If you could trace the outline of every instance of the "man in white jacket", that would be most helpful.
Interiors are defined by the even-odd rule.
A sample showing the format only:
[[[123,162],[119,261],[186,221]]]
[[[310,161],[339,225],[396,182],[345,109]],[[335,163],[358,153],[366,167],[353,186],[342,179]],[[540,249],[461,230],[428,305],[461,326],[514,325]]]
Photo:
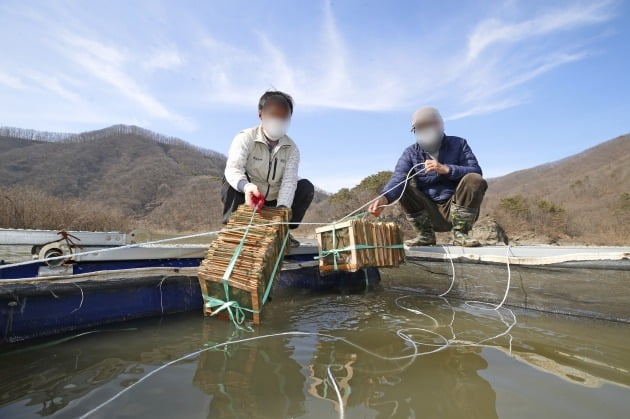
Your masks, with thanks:
[[[241,131],[234,137],[229,151],[221,193],[221,198],[223,205],[223,224],[227,223],[232,212],[240,205],[245,203],[254,207],[263,198],[266,206],[291,208],[291,222],[300,223],[314,196],[314,187],[311,182],[305,179],[298,179],[298,170],[300,157],[298,148],[291,138],[286,135],[293,111],[293,101],[290,95],[279,91],[266,91],[260,99],[258,106],[259,118],[261,122],[258,126]],[[295,247],[299,246],[299,242],[290,235],[290,246]],[[298,224],[290,224],[291,229],[297,228]]]

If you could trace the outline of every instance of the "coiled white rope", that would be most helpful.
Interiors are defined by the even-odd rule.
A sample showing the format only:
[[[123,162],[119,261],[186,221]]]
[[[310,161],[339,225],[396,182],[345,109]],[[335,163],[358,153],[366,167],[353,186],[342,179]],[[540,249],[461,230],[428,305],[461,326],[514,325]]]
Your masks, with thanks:
[[[438,334],[429,330],[421,328],[410,328],[397,331],[397,335],[414,347],[414,353],[409,355],[390,357],[379,354],[372,351],[341,337],[317,332],[308,332],[294,331],[282,332],[228,341],[217,344],[195,351],[171,361],[151,371],[103,402],[87,412],[80,416],[80,418],[85,418],[93,414],[159,372],[181,361],[192,358],[210,350],[218,349],[237,344],[266,339],[287,336],[314,336],[327,338],[343,342],[372,356],[385,360],[391,361],[414,358],[438,352],[445,349],[449,346],[448,341]],[[407,333],[415,330],[424,331],[444,339],[444,345],[435,345],[418,342],[411,338]],[[425,352],[418,352],[417,346],[421,345],[428,346],[437,346],[436,348]],[[337,387],[336,391],[340,401],[340,417],[343,418],[344,410],[341,395]]]
[[[499,304],[495,305],[494,304],[482,301],[472,300],[465,301],[465,304],[473,308],[484,310],[499,310],[504,304],[508,296],[511,283],[511,271],[510,260],[511,246],[508,245],[506,249],[506,255],[505,255],[507,270],[507,275],[506,288],[502,299]],[[446,296],[453,288],[455,281],[456,274],[453,258],[450,252],[446,246],[442,246],[450,262],[452,270],[451,282],[447,290],[441,294],[439,294],[440,298]],[[482,307],[484,306],[491,306],[489,307]]]
[[[451,310],[452,314],[451,320],[448,326],[450,329],[452,337],[448,339],[434,331],[434,333],[439,336],[452,347],[459,346],[489,346],[483,344],[485,343],[510,334],[511,331],[517,323],[516,315],[514,313],[511,309],[504,307],[502,308],[511,316],[507,321],[499,309],[496,310],[492,309],[493,312],[497,313],[499,319],[507,328],[498,334],[473,342],[458,339],[453,326],[456,316],[455,310],[450,304],[446,298],[442,297],[441,298]],[[439,323],[436,319],[420,310],[403,305],[399,302],[408,298],[413,297],[413,295],[406,295],[400,297],[395,300],[396,305],[401,308],[415,314],[419,314],[432,319],[436,328],[441,327]],[[510,353],[511,351],[511,334],[510,336]]]
[[[382,355],[355,343],[345,338],[324,333],[316,332],[289,331],[232,340],[212,345],[185,355],[162,365],[146,374],[133,383],[79,417],[87,418],[158,373],[171,366],[184,360],[193,358],[205,352],[243,343],[267,339],[290,336],[297,337],[313,336],[342,342],[378,359],[388,361],[409,360],[404,366],[396,368],[400,370],[406,368],[418,357],[433,354],[451,347],[495,347],[486,343],[499,338],[508,335],[510,352],[512,339],[510,333],[512,329],[516,324],[516,317],[512,310],[503,308],[511,317],[506,320],[500,310],[495,310],[500,320],[507,328],[496,335],[472,342],[458,339],[454,329],[455,315],[456,311],[450,304],[446,298],[440,298],[446,303],[453,313],[449,325],[441,326],[439,322],[432,316],[420,310],[401,304],[401,300],[420,295],[405,295],[395,299],[395,304],[401,309],[430,318],[433,324],[432,330],[424,327],[403,328],[396,331],[396,335],[413,348],[413,353],[405,355],[393,356]],[[328,379],[336,394],[339,404],[339,417],[344,419],[345,409],[342,396],[331,370],[332,365],[327,365],[327,371]],[[432,336],[439,341],[435,343],[418,341],[411,336],[420,333]],[[447,338],[435,330],[441,327],[449,327],[453,338]],[[421,351],[419,347],[425,347],[429,350]]]

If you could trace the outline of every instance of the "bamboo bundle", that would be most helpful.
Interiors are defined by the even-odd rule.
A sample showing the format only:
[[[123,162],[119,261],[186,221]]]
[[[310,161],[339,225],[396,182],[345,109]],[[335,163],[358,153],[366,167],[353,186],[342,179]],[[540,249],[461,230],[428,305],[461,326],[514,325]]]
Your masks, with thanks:
[[[248,318],[252,319],[254,324],[260,324],[260,312],[264,303],[263,298],[277,261],[281,261],[287,248],[283,245],[288,231],[289,209],[263,208],[252,217],[252,209],[246,205],[241,205],[231,216],[226,228],[210,246],[206,257],[202,262],[198,270],[198,277],[202,293],[206,297],[212,297],[225,302],[234,301],[241,307]],[[223,282],[223,277],[237,251],[251,221],[251,224],[227,282],[229,295],[226,294]],[[204,315],[213,315],[212,309],[204,304]],[[276,269],[275,276],[279,275],[281,269]],[[272,225],[264,224],[277,223]]]
[[[352,219],[343,222],[330,225],[316,229],[319,247],[319,267],[321,273],[330,273],[338,270],[354,272],[367,267],[395,267],[405,262],[405,255],[402,243],[402,236],[397,224],[390,222],[379,222],[360,219]]]

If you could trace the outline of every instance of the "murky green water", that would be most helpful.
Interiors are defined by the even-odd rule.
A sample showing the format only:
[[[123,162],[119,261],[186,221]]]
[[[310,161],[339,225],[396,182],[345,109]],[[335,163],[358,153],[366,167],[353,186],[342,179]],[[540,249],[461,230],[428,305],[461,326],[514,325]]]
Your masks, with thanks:
[[[548,417],[561,418],[628,417],[630,405],[630,325],[503,309],[497,312],[470,307],[459,301],[425,297],[387,279],[380,290],[354,295],[277,295],[266,308],[263,325],[251,333],[237,331],[224,320],[204,319],[200,312],[111,326],[52,346],[56,338],[31,344],[4,348],[0,354],[0,417],[79,417],[119,394],[89,417],[203,418],[208,417],[303,417],[392,418],[424,417],[437,418]],[[161,366],[201,349],[205,351],[174,363],[139,381]],[[251,340],[213,348],[217,344],[241,339]],[[443,348],[443,338],[451,343]]]

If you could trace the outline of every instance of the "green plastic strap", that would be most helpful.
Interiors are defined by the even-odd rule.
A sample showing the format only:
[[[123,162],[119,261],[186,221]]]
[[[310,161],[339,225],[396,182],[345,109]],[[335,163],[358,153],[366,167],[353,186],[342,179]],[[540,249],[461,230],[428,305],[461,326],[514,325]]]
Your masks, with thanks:
[[[243,238],[237,247],[223,276],[223,283],[225,294],[225,300],[214,297],[203,295],[204,300],[206,301],[205,306],[212,309],[212,317],[224,310],[228,311],[229,318],[238,329],[252,331],[250,327],[246,328],[241,326],[246,318],[245,311],[254,314],[259,314],[261,310],[255,310],[241,306],[236,300],[230,300],[228,282],[230,276],[242,249],[253,218],[253,215],[250,224],[245,230]],[[282,261],[282,257],[289,237],[289,228],[286,234],[266,288],[263,297],[261,305],[265,304],[268,298],[272,288],[273,282],[277,274],[278,269]]]
[[[334,270],[337,271],[338,267],[337,261],[340,253],[353,250],[374,249],[380,248],[385,249],[399,249],[404,248],[404,244],[381,246],[370,245],[360,244],[352,245],[337,249],[325,250],[320,250],[319,255],[314,257],[314,259],[320,259],[328,256],[333,255],[333,262]],[[335,244],[334,235],[334,227],[333,230],[333,248]]]
[[[212,312],[213,316],[224,310],[227,310],[230,319],[237,328],[242,329],[241,325],[245,318],[244,308],[239,305],[237,301],[230,301],[228,281],[243,248],[250,229],[253,223],[254,218],[256,214],[256,210],[254,210],[241,240],[237,246],[227,267],[222,277],[222,282],[225,294],[225,301],[212,297],[204,296],[207,302],[208,308],[219,307],[218,309]]]
[[[250,219],[250,221],[244,232],[243,236],[241,240],[237,246],[227,267],[223,275],[222,279],[224,286],[226,294],[226,298],[228,297],[228,293],[227,282],[233,270],[242,250],[255,216],[257,212],[254,210]]]
[[[319,252],[319,256],[316,256],[313,258],[318,259],[331,255],[335,255],[335,259],[339,257],[339,253],[353,250],[374,249],[382,248],[383,249],[397,249],[404,248],[404,244],[382,246],[368,245],[360,244],[352,245],[337,249],[326,250],[322,250]]]
[[[335,224],[333,224],[332,231],[332,246],[334,250],[336,247],[336,231]],[[339,256],[340,255],[336,254],[335,255],[333,258],[334,267],[334,271],[337,271],[338,269],[338,265],[337,261]],[[320,251],[320,255],[321,257],[321,253]]]
[[[276,260],[274,267],[271,274],[271,277],[267,285],[267,287],[263,296],[262,304],[265,304],[272,288],[272,284],[276,276],[277,271],[282,261],[282,257],[291,231],[287,228],[287,232],[284,239],[277,259]]]
[[[240,306],[238,302],[233,300],[231,301],[224,301],[218,298],[205,295],[203,297],[206,302],[204,306],[213,309],[211,315],[213,316],[224,310],[227,310],[230,319],[238,329],[246,329],[241,326],[245,319],[245,311],[249,311],[252,312],[252,310]]]

